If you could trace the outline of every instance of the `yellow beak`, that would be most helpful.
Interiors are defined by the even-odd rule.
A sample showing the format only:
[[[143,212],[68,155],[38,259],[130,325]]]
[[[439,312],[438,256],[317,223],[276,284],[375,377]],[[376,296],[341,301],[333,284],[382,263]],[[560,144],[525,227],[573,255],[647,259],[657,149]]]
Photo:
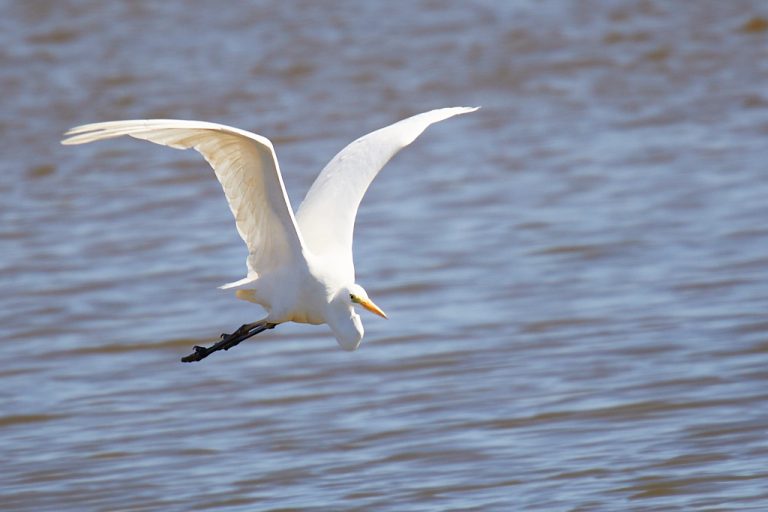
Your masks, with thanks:
[[[388,318],[386,314],[375,304],[370,300],[361,300],[359,303],[360,305],[369,311],[386,319]]]

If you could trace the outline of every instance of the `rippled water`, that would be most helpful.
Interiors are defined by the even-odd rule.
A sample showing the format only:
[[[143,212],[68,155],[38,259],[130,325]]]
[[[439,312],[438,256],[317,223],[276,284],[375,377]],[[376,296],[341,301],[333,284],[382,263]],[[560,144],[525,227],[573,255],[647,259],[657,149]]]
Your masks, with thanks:
[[[3,2],[0,20],[0,138],[3,156],[0,177],[0,338],[0,509],[26,511],[139,510],[768,510],[768,227],[768,88],[768,8],[764,2],[528,2],[423,2]],[[450,105],[484,105],[482,111],[437,125],[386,167],[363,202],[356,237],[357,277],[391,318],[366,317],[366,339],[358,353],[343,353],[325,327],[286,325],[193,366],[178,362],[191,348],[262,314],[215,287],[243,276],[245,254],[216,181],[198,156],[128,140],[65,149],[57,144],[64,129],[83,122],[143,117],[191,118],[221,122],[262,133],[274,140],[294,205],[332,154],[357,136],[419,111]]]

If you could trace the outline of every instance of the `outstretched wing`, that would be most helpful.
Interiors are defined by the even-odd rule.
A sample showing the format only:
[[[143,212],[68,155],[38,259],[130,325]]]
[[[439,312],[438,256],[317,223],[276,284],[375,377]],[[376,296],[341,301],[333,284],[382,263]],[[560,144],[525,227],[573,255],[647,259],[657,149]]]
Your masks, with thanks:
[[[305,242],[310,251],[317,255],[330,258],[352,270],[352,244],[354,224],[359,204],[372,181],[387,162],[399,151],[410,144],[430,125],[457,115],[472,112],[478,108],[454,107],[434,110],[416,115],[368,134],[354,141],[338,153],[323,169],[310,188],[297,213],[297,220]]]
[[[125,135],[179,149],[193,148],[201,154],[211,166],[222,186],[235,220],[238,232],[248,247],[248,279],[256,278],[258,274],[267,272],[283,265],[303,262],[302,241],[283,183],[273,146],[267,138],[242,130],[218,124],[197,121],[159,120],[116,121],[83,125],[69,130],[63,144],[81,144]]]

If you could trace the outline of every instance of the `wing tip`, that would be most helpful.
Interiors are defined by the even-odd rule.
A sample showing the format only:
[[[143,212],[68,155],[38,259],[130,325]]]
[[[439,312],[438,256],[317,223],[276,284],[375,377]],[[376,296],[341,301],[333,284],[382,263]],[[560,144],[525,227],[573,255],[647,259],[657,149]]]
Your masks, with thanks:
[[[110,122],[101,122],[84,124],[73,127],[64,132],[64,138],[59,142],[63,145],[76,145],[94,141],[97,140],[94,136],[107,132],[111,126],[117,122],[112,121]]]
[[[458,110],[457,114],[462,114],[474,112],[482,108],[481,106],[468,107],[466,106],[462,106],[460,107],[453,107],[453,109]]]
[[[461,115],[474,112],[481,108],[480,106],[475,106],[471,107],[467,106],[456,106],[452,107],[448,107],[435,109],[422,114],[434,119],[433,123],[447,119],[454,116]]]

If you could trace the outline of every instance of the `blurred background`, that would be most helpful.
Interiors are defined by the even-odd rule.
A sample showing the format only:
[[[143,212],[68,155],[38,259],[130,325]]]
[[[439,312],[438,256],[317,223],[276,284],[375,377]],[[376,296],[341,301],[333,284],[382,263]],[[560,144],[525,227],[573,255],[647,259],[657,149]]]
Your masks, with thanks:
[[[359,1],[114,2],[62,1],[0,1],[0,290],[0,509],[29,511],[350,510],[767,510],[768,468],[768,226],[768,4],[760,1]],[[192,366],[178,362],[190,349],[263,314],[215,287],[243,277],[245,252],[217,182],[200,156],[126,139],[70,148],[58,145],[63,132],[76,124],[117,119],[167,117],[221,122],[272,138],[294,207],[332,154],[357,137],[423,110],[454,105],[483,106],[481,111],[435,125],[387,166],[362,202],[355,240],[357,279],[391,318],[364,317],[367,335],[358,353],[341,352],[327,327],[286,325]]]

